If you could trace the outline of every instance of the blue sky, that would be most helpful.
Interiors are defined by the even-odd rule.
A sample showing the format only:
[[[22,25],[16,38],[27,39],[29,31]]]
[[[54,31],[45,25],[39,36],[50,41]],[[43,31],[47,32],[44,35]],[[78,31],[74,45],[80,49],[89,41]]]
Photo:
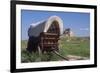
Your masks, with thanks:
[[[84,13],[80,12],[82,13],[76,12],[59,12],[47,11],[43,11],[29,10],[21,10],[21,25],[22,31],[21,32],[22,40],[24,40],[28,39],[28,33],[27,32],[30,25],[30,24],[35,23],[39,21],[44,20],[50,17],[51,16],[55,15],[60,17],[63,21],[64,30],[66,28],[71,28],[71,29],[74,33],[75,36],[84,36],[82,37],[87,36],[91,35],[90,34],[90,13]]]

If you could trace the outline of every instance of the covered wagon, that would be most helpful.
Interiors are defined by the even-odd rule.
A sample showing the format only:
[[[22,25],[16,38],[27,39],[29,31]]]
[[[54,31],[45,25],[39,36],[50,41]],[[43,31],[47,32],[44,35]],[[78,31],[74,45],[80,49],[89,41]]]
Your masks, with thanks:
[[[60,40],[60,36],[63,32],[63,22],[61,18],[57,16],[52,16],[47,19],[39,22],[35,24],[30,25],[29,29],[28,30],[28,35],[29,37],[27,47],[27,49],[29,52],[33,52],[31,51],[35,52],[39,50],[39,48],[42,52],[46,51],[50,51],[54,50],[58,51],[59,50],[58,45],[59,45],[58,42],[59,38]]]

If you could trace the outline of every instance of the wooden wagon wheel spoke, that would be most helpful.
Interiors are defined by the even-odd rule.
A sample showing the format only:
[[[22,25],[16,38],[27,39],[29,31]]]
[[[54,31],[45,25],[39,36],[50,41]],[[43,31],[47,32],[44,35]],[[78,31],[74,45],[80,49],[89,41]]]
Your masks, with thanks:
[[[38,46],[38,51],[40,62],[41,60],[42,54],[39,44]]]

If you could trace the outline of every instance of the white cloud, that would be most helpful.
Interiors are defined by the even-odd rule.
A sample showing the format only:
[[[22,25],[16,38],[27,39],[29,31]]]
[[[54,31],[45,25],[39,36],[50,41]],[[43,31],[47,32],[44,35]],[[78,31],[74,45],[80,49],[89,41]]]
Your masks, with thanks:
[[[90,29],[88,28],[80,28],[80,30],[87,31]]]

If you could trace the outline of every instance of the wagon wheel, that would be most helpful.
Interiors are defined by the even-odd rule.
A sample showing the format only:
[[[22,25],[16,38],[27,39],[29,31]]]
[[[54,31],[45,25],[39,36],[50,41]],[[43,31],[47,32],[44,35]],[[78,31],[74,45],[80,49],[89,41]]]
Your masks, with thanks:
[[[38,52],[40,56],[42,54],[39,44],[38,46]]]
[[[42,54],[39,44],[38,46],[38,57],[36,61],[41,61]]]

